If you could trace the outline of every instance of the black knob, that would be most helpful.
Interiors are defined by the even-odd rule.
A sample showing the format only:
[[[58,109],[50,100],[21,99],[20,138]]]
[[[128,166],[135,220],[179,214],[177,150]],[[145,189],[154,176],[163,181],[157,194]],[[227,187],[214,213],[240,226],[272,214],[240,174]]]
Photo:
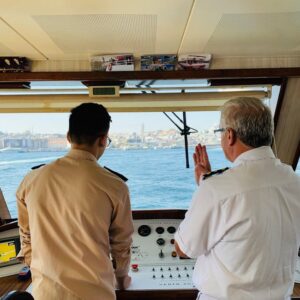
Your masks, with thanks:
[[[162,238],[158,238],[160,239],[156,239],[158,240],[156,241],[158,245],[160,245],[161,246],[165,244],[165,240]]]
[[[157,227],[156,230],[157,233],[160,234],[164,233],[165,229],[162,227]]]
[[[176,232],[176,228],[173,226],[169,226],[167,229],[167,231],[171,234],[175,233]]]
[[[140,235],[144,237],[150,235],[151,231],[151,228],[147,225],[141,225],[138,229],[139,236]]]
[[[157,276],[153,275],[153,279],[154,278]]]
[[[155,268],[153,268],[152,271],[155,271]]]

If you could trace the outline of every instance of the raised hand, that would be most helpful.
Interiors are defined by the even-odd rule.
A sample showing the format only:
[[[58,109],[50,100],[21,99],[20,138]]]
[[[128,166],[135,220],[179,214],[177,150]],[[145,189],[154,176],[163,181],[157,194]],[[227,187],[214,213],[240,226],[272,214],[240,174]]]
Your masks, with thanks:
[[[195,180],[197,185],[199,185],[201,179],[204,174],[211,172],[211,167],[207,153],[205,144],[203,147],[201,144],[199,144],[195,147],[195,151],[193,155],[195,170]]]

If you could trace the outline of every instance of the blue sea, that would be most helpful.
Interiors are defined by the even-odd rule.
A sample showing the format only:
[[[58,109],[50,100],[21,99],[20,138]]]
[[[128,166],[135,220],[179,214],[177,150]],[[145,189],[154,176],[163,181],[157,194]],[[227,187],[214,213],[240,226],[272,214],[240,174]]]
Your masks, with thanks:
[[[130,191],[132,208],[137,209],[181,208],[188,208],[191,199],[196,186],[194,181],[193,162],[193,148],[189,148],[190,169],[185,168],[185,153],[183,148],[177,148],[175,149],[154,149],[131,150],[108,149],[100,159],[99,162],[101,166],[106,166],[113,170],[121,173],[129,179],[127,183]],[[17,217],[17,212],[15,196],[16,189],[25,175],[30,171],[32,167],[44,163],[48,163],[64,155],[67,152],[34,152],[14,153],[2,152],[0,155],[0,186],[2,190],[9,207],[12,217]],[[207,148],[213,170],[232,165],[225,158],[221,148],[216,146]],[[296,173],[300,173],[299,166]]]

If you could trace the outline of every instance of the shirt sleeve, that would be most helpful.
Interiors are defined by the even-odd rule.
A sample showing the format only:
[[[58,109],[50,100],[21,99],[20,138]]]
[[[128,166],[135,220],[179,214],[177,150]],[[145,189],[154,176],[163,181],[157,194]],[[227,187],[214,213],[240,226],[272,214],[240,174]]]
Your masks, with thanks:
[[[181,250],[183,252],[188,256],[192,258],[196,258],[210,251],[214,246],[222,237],[224,233],[221,204],[216,201],[210,188],[204,183],[199,186],[194,195],[190,206],[175,235],[175,239]]]
[[[111,255],[115,265],[115,273],[116,277],[122,277],[128,274],[131,256],[131,249],[133,229],[133,225],[129,193],[127,186],[126,187],[126,191],[122,199],[115,208],[113,213],[111,226],[110,227],[110,237]]]
[[[24,185],[24,180],[19,187],[16,194],[17,199],[18,215],[18,220],[20,239],[21,246],[21,250],[19,254],[18,255],[18,259],[25,263],[26,265],[30,266],[31,262],[31,238],[29,225],[29,221],[26,203],[25,202],[25,193],[23,185]]]

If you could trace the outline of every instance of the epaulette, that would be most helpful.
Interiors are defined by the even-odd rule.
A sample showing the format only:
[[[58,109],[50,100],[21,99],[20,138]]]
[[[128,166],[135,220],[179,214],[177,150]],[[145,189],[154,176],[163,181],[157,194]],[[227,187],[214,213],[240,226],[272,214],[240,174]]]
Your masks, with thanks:
[[[215,170],[217,171],[213,171],[204,175],[203,174],[202,180],[204,180],[212,176],[217,174],[221,174],[230,168],[227,167],[226,168]]]
[[[45,165],[46,164],[41,164],[36,166],[35,166],[30,169],[34,170],[37,169]]]
[[[112,170],[105,166],[104,167],[105,169],[114,174],[120,178],[125,182],[128,181],[128,178],[127,178],[123,175],[117,172]]]

